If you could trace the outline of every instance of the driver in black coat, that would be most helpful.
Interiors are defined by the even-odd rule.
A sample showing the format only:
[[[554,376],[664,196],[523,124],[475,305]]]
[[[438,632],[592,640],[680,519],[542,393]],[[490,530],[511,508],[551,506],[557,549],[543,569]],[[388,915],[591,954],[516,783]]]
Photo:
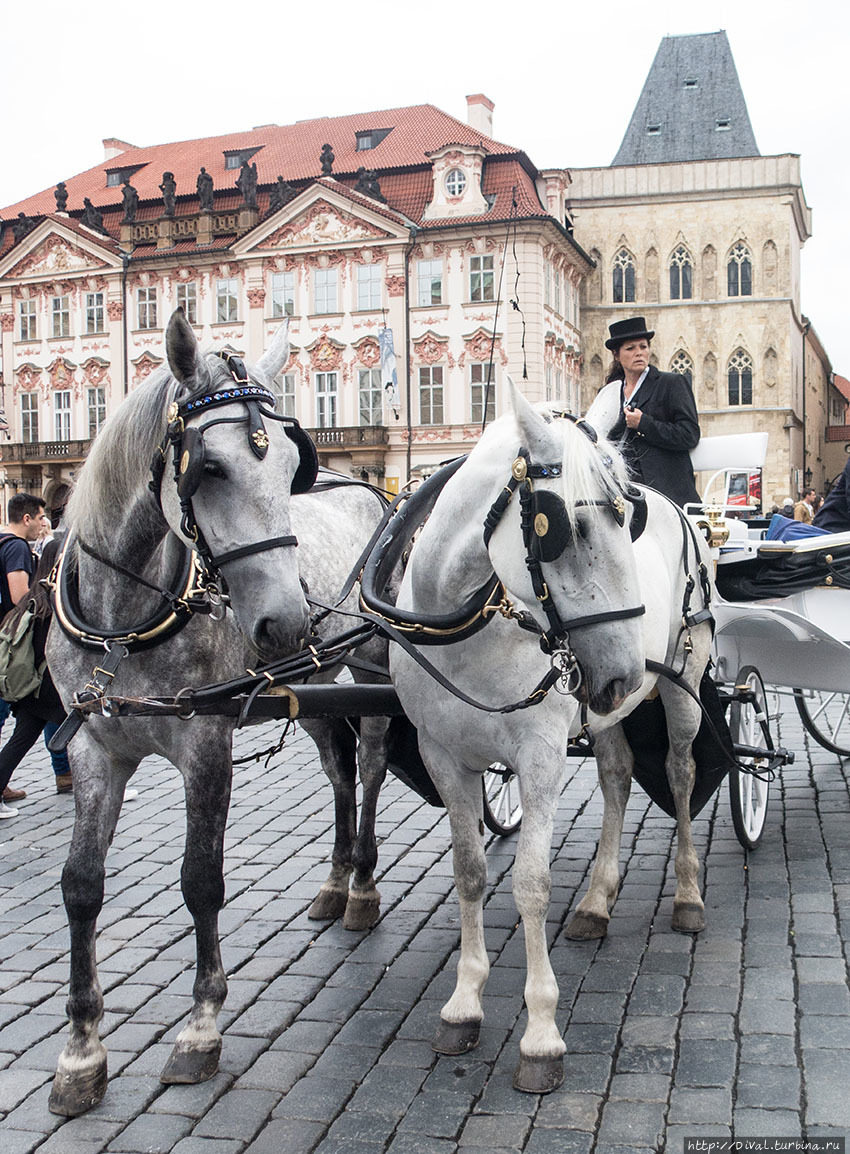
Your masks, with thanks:
[[[658,490],[680,505],[701,500],[695,486],[690,451],[699,443],[700,431],[697,411],[691,387],[686,378],[676,373],[661,372],[650,364],[650,343],[655,331],[648,330],[643,316],[613,323],[609,328],[610,337],[604,344],[614,355],[614,362],[608,376],[608,382],[620,381],[622,415],[610,432],[611,439],[621,439],[623,451],[633,478]]]

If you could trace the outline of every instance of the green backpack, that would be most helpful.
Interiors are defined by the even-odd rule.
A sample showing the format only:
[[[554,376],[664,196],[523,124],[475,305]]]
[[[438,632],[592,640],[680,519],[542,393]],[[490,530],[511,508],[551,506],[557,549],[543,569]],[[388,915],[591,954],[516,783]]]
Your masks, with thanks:
[[[0,625],[0,697],[7,702],[14,703],[39,690],[46,667],[45,659],[36,667],[33,635],[36,621],[34,600],[30,600],[22,611],[14,610],[7,614]]]

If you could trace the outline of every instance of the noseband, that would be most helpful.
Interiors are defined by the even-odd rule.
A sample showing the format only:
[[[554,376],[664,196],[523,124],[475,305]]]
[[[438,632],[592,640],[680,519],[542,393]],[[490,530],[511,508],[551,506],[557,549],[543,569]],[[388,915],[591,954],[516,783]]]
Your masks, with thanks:
[[[167,430],[151,464],[152,479],[149,485],[161,506],[161,489],[169,446],[172,451],[173,473],[182,512],[181,530],[194,544],[202,560],[208,586],[227,586],[220,572],[221,566],[241,558],[277,548],[297,546],[297,539],[291,535],[272,538],[214,555],[195,517],[192,500],[200,484],[206,464],[205,432],[213,426],[223,424],[246,424],[249,448],[260,461],[266,457],[269,441],[264,421],[275,420],[284,424],[286,434],[299,450],[299,464],[291,481],[291,494],[306,493],[315,482],[318,470],[318,460],[314,443],[295,418],[283,416],[274,412],[275,397],[267,388],[251,381],[244,363],[238,356],[224,351],[214,354],[224,361],[235,383],[230,387],[212,390],[205,387],[180,400],[172,401],[167,412]],[[230,417],[220,416],[208,422],[200,429],[187,425],[188,420],[211,409],[239,403],[247,408],[247,416]]]
[[[533,480],[557,478],[563,474],[561,465],[532,463],[527,449],[521,448],[513,463],[509,481],[489,510],[484,523],[484,544],[488,546],[494,530],[501,521],[515,492],[519,489],[520,517],[525,559],[535,596],[548,621],[549,628],[540,635],[540,648],[554,658],[558,656],[564,675],[563,681],[566,692],[574,692],[580,685],[581,675],[577,660],[569,644],[570,631],[586,626],[634,618],[645,614],[645,605],[563,619],[551,595],[543,574],[542,564],[557,560],[573,540],[573,532],[563,499],[551,491],[534,489]],[[626,500],[635,506],[629,530],[634,541],[646,524],[645,498],[639,490],[629,486],[622,494],[599,500],[578,500],[577,507],[599,506],[608,509],[619,527],[625,526]],[[598,447],[596,431],[585,422],[565,412],[556,415],[570,420]],[[610,458],[604,457],[604,463],[610,468]]]

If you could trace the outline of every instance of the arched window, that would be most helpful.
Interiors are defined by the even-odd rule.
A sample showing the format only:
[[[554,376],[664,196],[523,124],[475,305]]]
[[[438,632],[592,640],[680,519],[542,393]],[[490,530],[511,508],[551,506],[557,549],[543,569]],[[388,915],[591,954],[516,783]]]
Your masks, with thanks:
[[[738,348],[731,357],[728,363],[728,397],[730,406],[751,405],[753,400],[753,362],[748,353],[742,348]]]
[[[727,293],[729,297],[752,296],[752,258],[749,250],[743,242],[737,242],[729,254],[727,264]]]
[[[669,269],[670,279],[670,300],[689,300],[693,298],[693,264],[691,256],[687,248],[683,245],[678,245],[671,256]]]
[[[688,381],[689,385],[693,388],[693,363],[690,357],[683,350],[679,350],[674,356],[670,363],[670,371],[684,376]]]
[[[635,291],[635,267],[633,258],[626,248],[622,248],[615,256],[613,266],[613,299],[614,303],[634,302],[636,298]]]

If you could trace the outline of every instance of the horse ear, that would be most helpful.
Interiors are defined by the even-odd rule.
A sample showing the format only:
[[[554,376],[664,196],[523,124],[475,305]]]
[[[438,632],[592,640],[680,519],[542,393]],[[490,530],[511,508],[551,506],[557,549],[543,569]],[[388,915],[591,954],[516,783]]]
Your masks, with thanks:
[[[268,382],[272,382],[289,360],[289,319],[287,315],[278,329],[269,347],[254,367],[254,371],[263,375]]]
[[[182,308],[178,308],[171,316],[167,327],[166,338],[167,357],[173,375],[181,384],[200,375],[203,365],[194,331],[186,319]]]
[[[541,438],[545,438],[548,445],[551,436],[547,433],[549,423],[541,412],[535,409],[515,384],[511,377],[506,374],[509,390],[509,402],[519,428],[523,445],[533,453]]]
[[[609,439],[611,431],[621,415],[620,405],[621,401],[621,381],[615,380],[604,386],[599,392],[589,408],[585,416],[585,421],[604,437]]]

